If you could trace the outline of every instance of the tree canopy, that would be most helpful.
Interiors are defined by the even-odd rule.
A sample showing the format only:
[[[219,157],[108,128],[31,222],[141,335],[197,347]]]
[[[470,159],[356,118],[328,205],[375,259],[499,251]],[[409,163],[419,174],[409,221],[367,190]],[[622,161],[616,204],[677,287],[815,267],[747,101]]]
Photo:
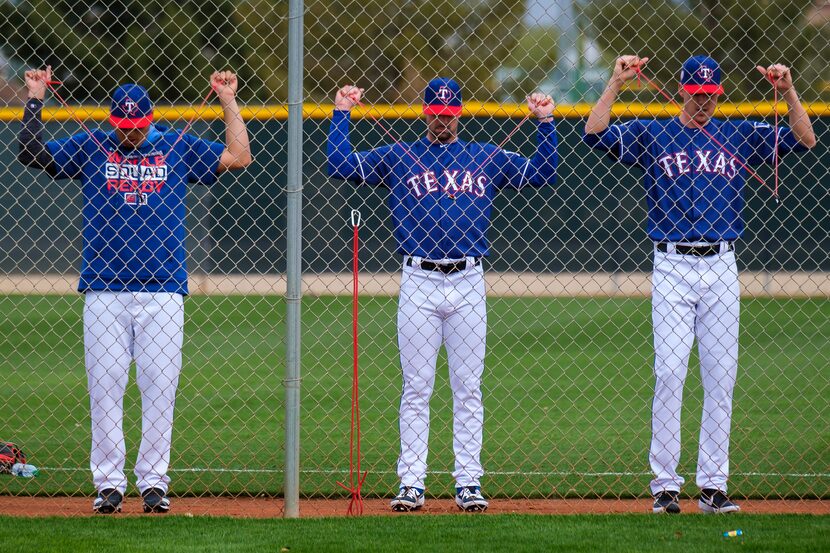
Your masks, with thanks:
[[[208,76],[213,69],[230,68],[240,74],[242,101],[285,102],[287,95],[287,2],[283,0],[219,0],[170,2],[155,0],[74,1],[34,0],[17,2],[0,2],[0,47],[7,56],[23,66],[52,65],[58,79],[64,80],[64,92],[75,101],[104,99],[118,83],[132,80],[147,86],[154,98],[163,101],[193,101],[205,93]],[[372,91],[372,101],[414,101],[425,81],[439,74],[456,77],[464,85],[466,97],[488,99],[496,86],[491,75],[510,51],[523,11],[523,0],[307,0],[305,4],[305,88],[309,101],[330,101],[337,86],[350,81]]]

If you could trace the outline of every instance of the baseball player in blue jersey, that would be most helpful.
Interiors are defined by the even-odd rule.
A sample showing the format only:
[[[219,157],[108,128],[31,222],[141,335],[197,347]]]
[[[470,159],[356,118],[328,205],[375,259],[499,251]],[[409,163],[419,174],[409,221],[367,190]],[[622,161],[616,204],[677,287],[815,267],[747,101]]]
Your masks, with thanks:
[[[624,164],[638,167],[643,173],[647,207],[647,234],[654,243],[654,262],[652,292],[656,384],[653,405],[650,463],[654,476],[650,486],[654,497],[653,512],[680,513],[678,498],[684,479],[677,473],[680,451],[680,418],[683,386],[693,341],[698,340],[704,398],[696,482],[701,491],[698,505],[702,511],[724,513],[738,511],[740,507],[727,497],[728,457],[733,391],[737,374],[740,291],[734,245],[745,229],[742,217],[745,170],[733,156],[749,167],[774,162],[777,155],[811,148],[816,142],[811,123],[797,96],[788,67],[779,64],[756,68],[773,81],[789,106],[789,128],[778,129],[777,145],[774,128],[764,122],[718,120],[712,117],[722,89],[720,68],[714,59],[695,55],[684,63],[679,78],[683,105],[679,117],[660,120],[634,120],[609,126],[611,107],[622,84],[636,77],[637,71],[649,59],[623,55],[616,62],[611,80],[586,122],[584,141]]]
[[[212,185],[221,172],[246,167],[252,160],[247,131],[236,101],[237,79],[231,71],[215,72],[209,80],[222,105],[226,126],[226,144],[211,142],[153,124],[153,108],[146,90],[135,84],[120,85],[113,93],[110,120],[115,132],[98,130],[48,142],[43,142],[41,112],[51,69],[26,71],[28,95],[20,135],[20,162],[43,170],[53,178],[80,180],[83,198],[82,263],[79,290],[86,295],[83,314],[85,359],[90,397],[92,438],[90,467],[98,494],[92,508],[97,513],[119,512],[127,485],[124,467],[123,399],[131,361],[135,361],[137,382],[142,398],[142,438],[134,469],[145,512],[167,512],[171,506],[167,494],[175,394],[181,370],[184,314],[182,297],[187,294],[187,271],[185,265],[185,196],[188,184]]]
[[[462,108],[461,90],[455,80],[440,78],[432,80],[425,89],[423,111],[426,123],[426,136],[417,142],[384,146],[365,152],[355,152],[349,140],[350,111],[360,100],[363,90],[349,85],[337,91],[328,144],[328,172],[332,177],[391,189],[388,200],[399,253],[403,256],[397,324],[403,387],[400,409],[401,448],[397,469],[400,480],[400,493],[390,502],[394,511],[412,511],[424,506],[429,426],[429,401],[433,390],[438,352],[442,344],[446,346],[453,399],[453,443],[455,458],[456,504],[464,511],[483,511],[489,506],[480,489],[483,416],[481,381],[484,368],[486,324],[485,289],[482,260],[489,253],[488,232],[494,194],[503,187],[541,186],[555,182],[557,162],[557,139],[552,114],[555,105],[550,97],[536,92],[528,98],[528,108],[538,120],[538,151],[531,160],[489,144],[462,141],[458,137],[458,123]]]

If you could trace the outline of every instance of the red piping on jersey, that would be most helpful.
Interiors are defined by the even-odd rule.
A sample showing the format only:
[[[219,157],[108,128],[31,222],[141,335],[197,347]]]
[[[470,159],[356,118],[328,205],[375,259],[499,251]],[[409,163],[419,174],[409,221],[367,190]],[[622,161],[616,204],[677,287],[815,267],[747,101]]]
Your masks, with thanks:
[[[719,141],[701,125],[693,119],[691,119],[695,126],[714,142],[727,154],[736,161],[753,177],[772,191],[774,196],[777,198],[777,191],[767,183],[742,161],[730,151]],[[652,85],[666,98],[676,107],[682,111],[682,108],[674,98],[666,93],[659,85],[642,72],[641,66],[630,66],[639,77],[641,75],[646,81]]]

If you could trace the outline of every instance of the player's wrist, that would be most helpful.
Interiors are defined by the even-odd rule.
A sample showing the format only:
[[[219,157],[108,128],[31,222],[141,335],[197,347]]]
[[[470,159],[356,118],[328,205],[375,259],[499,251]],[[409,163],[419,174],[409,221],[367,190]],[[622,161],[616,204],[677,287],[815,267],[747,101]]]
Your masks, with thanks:
[[[554,118],[552,114],[549,114],[545,115],[537,116],[537,121],[541,123],[546,122],[552,122]]]
[[[606,88],[617,92],[622,88],[625,82],[620,75],[613,75],[609,80],[607,84]]]

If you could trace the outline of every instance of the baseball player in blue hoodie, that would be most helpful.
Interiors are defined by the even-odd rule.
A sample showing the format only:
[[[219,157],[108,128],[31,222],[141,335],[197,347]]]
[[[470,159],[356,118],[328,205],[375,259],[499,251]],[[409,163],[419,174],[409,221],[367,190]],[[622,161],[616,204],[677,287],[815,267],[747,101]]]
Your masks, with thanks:
[[[505,187],[539,186],[555,183],[557,162],[557,140],[552,114],[555,105],[549,96],[534,92],[528,99],[528,108],[538,121],[538,151],[531,160],[489,144],[462,141],[458,137],[458,125],[463,106],[460,86],[452,79],[438,78],[430,82],[424,92],[423,110],[427,136],[413,143],[397,143],[362,152],[354,151],[349,139],[350,110],[361,101],[362,89],[348,85],[337,91],[328,144],[328,170],[331,177],[388,188],[394,233],[403,262],[397,324],[403,387],[400,409],[400,454],[397,468],[401,488],[390,504],[394,511],[412,511],[424,506],[430,398],[432,394],[439,348],[446,346],[453,399],[453,443],[455,458],[456,504],[464,511],[484,511],[489,505],[480,488],[483,415],[481,383],[484,367],[486,329],[485,285],[482,262],[489,252],[488,233],[494,193]]]
[[[126,489],[123,401],[130,363],[135,360],[137,382],[142,398],[142,437],[134,469],[145,512],[168,512],[168,477],[175,396],[181,369],[184,315],[183,298],[188,292],[185,259],[185,197],[188,184],[212,185],[223,171],[245,168],[252,160],[248,134],[236,101],[237,77],[230,71],[214,72],[209,80],[223,108],[226,127],[226,144],[203,140],[153,123],[153,106],[145,89],[132,83],[119,86],[112,95],[110,119],[114,132],[98,130],[48,142],[43,141],[41,111],[52,69],[26,71],[25,78],[28,94],[19,141],[21,163],[42,170],[54,178],[79,180],[83,198],[82,262],[79,291],[86,295],[83,313],[85,359],[90,397],[92,436],[90,464],[97,493],[92,509],[99,514],[119,512]]]

